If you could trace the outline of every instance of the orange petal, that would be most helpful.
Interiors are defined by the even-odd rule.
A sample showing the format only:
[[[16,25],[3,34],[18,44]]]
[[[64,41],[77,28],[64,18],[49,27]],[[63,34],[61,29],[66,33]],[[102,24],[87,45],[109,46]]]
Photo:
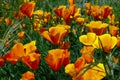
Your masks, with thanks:
[[[0,57],[0,66],[4,66],[5,64],[4,58],[2,57]]]
[[[79,57],[75,63],[75,68],[77,73],[79,73],[85,65],[86,63],[85,59],[82,57],[80,57],[80,59]]]
[[[20,6],[20,13],[24,15],[29,17],[29,19],[32,15],[34,10],[35,4],[35,2],[27,2],[29,3],[25,3]]]

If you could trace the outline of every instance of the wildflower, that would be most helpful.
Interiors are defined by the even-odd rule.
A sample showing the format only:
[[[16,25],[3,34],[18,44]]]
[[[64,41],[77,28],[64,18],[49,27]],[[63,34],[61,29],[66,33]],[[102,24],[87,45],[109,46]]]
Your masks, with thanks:
[[[4,55],[4,58],[12,64],[16,64],[18,60],[22,57],[23,57],[24,53],[24,51],[23,44],[19,43],[15,44],[10,52]]]
[[[91,46],[84,46],[80,51],[82,55],[86,61],[86,62],[91,63],[89,62],[93,62],[94,58],[93,60],[94,52],[94,48]]]
[[[47,29],[41,30],[40,29],[40,33],[42,36],[53,44],[59,44],[62,39],[68,34],[70,27],[71,26],[63,25],[58,25],[55,27],[50,27],[48,32]]]
[[[80,42],[84,44],[85,45],[92,45],[96,39],[97,37],[95,33],[93,33],[89,32],[89,33],[86,34],[88,35],[81,35],[79,38]]]
[[[119,32],[119,28],[115,26],[110,26],[109,29],[111,35],[113,36],[117,36]]]
[[[36,42],[37,41],[31,41],[31,42],[24,45],[25,56],[26,55],[27,55],[36,51],[37,47],[35,46]]]
[[[71,63],[67,65],[66,65],[65,69],[65,73],[69,74],[71,76],[76,76],[75,67],[76,66],[72,63]]]
[[[103,23],[100,21],[92,21],[88,24],[86,24],[86,27],[90,30],[88,31],[93,32],[97,34],[97,35],[101,35],[105,33],[108,26],[108,24],[107,23]]]
[[[61,70],[59,69],[63,66],[61,65],[67,66],[65,65],[69,64],[70,60],[70,54],[67,50],[61,49],[52,49],[54,50],[50,50],[49,49],[48,54],[45,58],[45,59],[47,63],[50,67],[52,70],[56,71]]]
[[[93,44],[93,47],[96,48],[100,48],[104,50],[104,52],[108,53],[112,50],[110,49],[113,49],[117,43],[117,38],[113,36],[112,36],[109,34],[105,34],[100,36],[99,36]]]
[[[86,6],[87,10],[86,11],[87,15],[91,15],[97,20],[102,20],[107,18],[112,12],[112,7],[106,5],[99,7],[101,6],[96,5],[92,6],[90,3],[86,3]]]
[[[85,20],[83,19],[85,18],[77,18],[76,21],[79,25],[82,25]]]
[[[35,2],[31,1],[33,2],[28,2],[21,5],[20,8],[20,14],[21,14],[30,18],[31,18],[34,10],[35,4]]]
[[[66,6],[59,6],[58,8],[54,8],[54,11],[58,17],[59,16],[61,19],[62,17],[62,12],[64,8],[65,10]]]
[[[84,80],[99,80],[103,79],[106,75],[104,65],[101,63],[100,63],[95,66],[88,69],[80,78],[81,79],[82,78]],[[88,63],[86,66],[89,65]]]
[[[79,57],[76,61],[75,63],[71,63],[66,65],[65,68],[65,73],[69,74],[70,76],[75,77],[79,74],[85,65],[86,63],[84,58],[83,57]]]
[[[33,73],[29,71],[25,72],[23,75],[22,73],[22,78],[19,80],[35,80],[35,78],[34,73]]]
[[[28,66],[30,68],[34,70],[37,70],[39,66],[40,60],[40,54],[38,54],[34,52],[35,53],[28,54],[23,57],[22,58],[22,62]]]

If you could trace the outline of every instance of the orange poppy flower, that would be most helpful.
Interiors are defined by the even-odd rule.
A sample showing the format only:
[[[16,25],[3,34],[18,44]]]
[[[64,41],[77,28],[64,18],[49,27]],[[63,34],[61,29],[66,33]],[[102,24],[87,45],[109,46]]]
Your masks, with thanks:
[[[108,14],[109,16],[112,12],[112,7],[105,5],[101,7],[101,12],[103,20],[104,19],[108,17]]]
[[[19,80],[35,80],[35,78],[34,73],[33,73],[29,71],[25,72],[23,75],[22,73],[22,78]]]
[[[62,39],[68,34],[70,27],[71,26],[63,25],[58,25],[55,27],[50,27],[48,32],[47,29],[45,29],[41,31],[40,32],[40,33],[42,36],[53,44],[59,44]]]
[[[108,53],[112,50],[110,49],[113,49],[117,43],[117,38],[113,36],[112,36],[109,34],[106,34],[99,36],[93,44],[93,47],[96,48],[103,48],[104,52]]]
[[[84,18],[77,18],[76,21],[79,25],[82,25],[85,20]]]
[[[86,62],[91,63],[89,62],[93,62],[94,50],[95,49],[91,46],[85,46],[79,51],[83,54],[82,55],[86,61]]]
[[[39,66],[40,60],[40,54],[34,53],[32,53],[27,55],[23,57],[22,58],[22,62],[28,66],[30,68],[34,70],[37,70]]]
[[[81,57],[77,59],[75,63],[71,63],[66,65],[65,68],[65,73],[69,74],[70,76],[75,77],[81,72],[86,63],[84,58],[82,57]]]
[[[80,14],[79,11],[80,11],[80,8],[77,9],[75,4],[70,5],[67,9],[66,6],[60,6],[58,8],[54,8],[54,11],[58,17],[62,18],[63,20],[68,25],[70,24],[74,17],[76,19],[77,17],[80,17]],[[72,0],[70,2],[71,2]],[[73,1],[74,2],[74,1]],[[71,3],[70,4],[71,4]]]
[[[4,58],[1,56],[0,57],[0,66],[4,66],[5,64]]]
[[[22,31],[18,33],[17,36],[22,39],[24,39],[24,32]]]
[[[10,52],[4,55],[4,58],[12,64],[16,64],[19,59],[24,56],[24,49],[23,44],[19,43],[15,44]]]
[[[86,63],[85,59],[83,58],[85,57],[79,57],[74,64],[75,64],[75,70],[77,74],[82,70]]]
[[[52,70],[56,71],[61,70],[59,69],[63,66],[62,65],[66,66],[65,65],[69,64],[70,60],[70,54],[67,50],[61,49],[52,49],[54,50],[50,50],[49,49],[48,54],[45,58],[45,59],[47,63],[50,67]]]
[[[67,8],[65,7],[67,6],[59,6],[58,8],[54,8],[54,10],[55,14],[61,18],[62,16],[63,9]]]
[[[70,76],[75,77],[77,74],[75,70],[75,66],[74,63],[71,63],[65,66],[65,73],[69,74]]]
[[[97,5],[92,6],[90,3],[86,3],[86,9],[87,7],[86,13],[89,15],[93,16],[95,19],[100,20],[106,19],[112,12],[112,7],[105,5],[106,6],[101,6],[101,7]]]
[[[99,80],[103,79],[106,75],[104,65],[101,63],[97,64],[96,66],[90,67],[80,78],[80,75],[77,75],[77,78],[76,76],[77,80]],[[88,64],[84,65],[86,66],[90,65]],[[84,71],[84,70],[83,69],[83,71]]]
[[[85,45],[92,45],[96,39],[97,37],[95,33],[93,33],[89,32],[89,33],[86,34],[88,35],[81,35],[79,38],[80,42],[84,44]]]
[[[26,55],[27,55],[36,51],[37,49],[36,45],[35,47],[36,41],[31,41],[31,42],[24,45],[25,56]]]
[[[119,28],[115,26],[110,26],[109,29],[111,35],[113,36],[117,36],[119,32]]]
[[[88,31],[93,32],[97,34],[97,35],[101,35],[105,33],[108,26],[108,24],[107,23],[103,23],[100,21],[92,21],[88,24],[86,24],[86,27],[90,30]]]
[[[31,18],[35,7],[35,2],[31,1],[33,2],[28,2],[21,5],[20,8],[20,14],[24,14],[23,15],[28,17]]]

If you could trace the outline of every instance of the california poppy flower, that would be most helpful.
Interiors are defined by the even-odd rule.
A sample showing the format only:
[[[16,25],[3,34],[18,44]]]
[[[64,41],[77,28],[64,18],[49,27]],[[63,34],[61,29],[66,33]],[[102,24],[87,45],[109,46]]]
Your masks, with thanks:
[[[48,31],[47,30],[47,29],[42,30],[42,32],[40,29],[40,34],[46,39],[53,44],[59,44],[62,39],[68,34],[70,27],[71,26],[65,25],[58,25],[55,27],[50,27]]]
[[[20,14],[24,14],[23,15],[28,17],[31,18],[35,7],[35,2],[31,1],[33,2],[27,2],[21,5],[20,8]]]
[[[95,41],[93,44],[93,47],[96,48],[100,48],[104,50],[104,52],[108,53],[114,48],[117,43],[117,38],[113,36],[112,36],[109,34],[106,34],[99,36]]]
[[[15,44],[10,52],[4,55],[4,58],[12,64],[16,64],[18,60],[22,58],[24,55],[24,49],[23,44],[19,43],[18,43],[16,44]]]
[[[109,26],[109,30],[111,35],[113,36],[117,36],[119,32],[119,28],[115,26]]]
[[[108,24],[106,23],[102,23],[102,21],[92,21],[88,24],[86,24],[86,27],[90,30],[88,31],[93,32],[97,34],[97,35],[101,35],[105,33],[108,26]]]
[[[85,64],[83,65],[81,70],[77,73],[76,73],[75,69],[76,69],[74,64],[70,63],[72,64],[68,64],[65,68],[65,73],[69,74],[72,78],[72,80],[99,80],[103,79],[106,75],[104,67],[102,63],[100,63],[95,66],[93,66],[89,67],[88,71],[87,69],[85,73],[84,71],[86,68],[84,67],[86,67],[90,64]],[[82,64],[78,64],[79,66]],[[83,74],[83,72],[84,72],[84,73]]]
[[[71,63],[66,65],[65,68],[65,73],[69,74],[70,76],[75,77],[81,72],[84,67],[86,63],[84,58],[83,57],[79,57],[76,61],[75,63]]]
[[[22,78],[19,80],[35,80],[35,78],[34,73],[33,73],[29,71],[25,72],[23,75],[22,73]]]
[[[79,38],[80,42],[84,44],[85,45],[92,45],[96,39],[97,37],[95,33],[93,33],[89,32],[89,33],[86,34],[88,35],[81,35]]]
[[[61,49],[52,49],[54,50],[50,50],[49,49],[48,54],[45,58],[45,59],[47,63],[50,67],[52,70],[56,71],[61,70],[59,69],[63,66],[62,65],[66,66],[65,65],[69,64],[70,60],[70,54],[67,50]]]
[[[82,76],[78,75],[77,76],[76,78],[79,80],[99,80],[103,79],[106,75],[104,65],[101,63],[100,63],[95,66],[89,68]],[[86,64],[84,67],[89,65],[90,64]],[[82,75],[82,72],[81,73]]]
[[[24,32],[22,31],[17,34],[17,35],[20,39],[24,39]]]
[[[94,58],[93,60],[94,54],[94,47],[90,46],[84,46],[80,51],[82,55],[86,61],[86,62],[90,63],[88,62],[93,62]]]
[[[58,8],[54,8],[54,11],[58,17],[62,18],[62,15],[63,9],[66,9],[66,6],[59,6]]]
[[[26,55],[27,55],[36,51],[37,47],[34,45],[36,45],[36,41],[31,41],[31,42],[24,45],[25,56]]]
[[[22,58],[22,62],[28,66],[30,68],[34,70],[37,70],[39,66],[40,60],[40,54],[34,53],[32,53],[27,55],[23,57]]]
[[[86,11],[87,15],[91,15],[92,16],[97,20],[102,20],[107,18],[112,12],[112,7],[106,5],[102,6],[94,5],[93,6],[89,3],[86,3],[86,9],[87,7]]]

